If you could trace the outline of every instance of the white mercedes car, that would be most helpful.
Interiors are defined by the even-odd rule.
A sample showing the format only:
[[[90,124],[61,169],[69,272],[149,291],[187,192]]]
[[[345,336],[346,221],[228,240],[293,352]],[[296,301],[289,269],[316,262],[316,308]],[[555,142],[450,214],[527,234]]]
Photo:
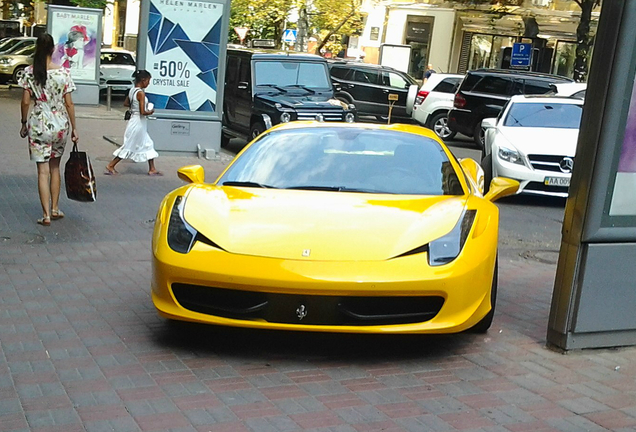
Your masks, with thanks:
[[[498,117],[483,119],[482,126],[485,130],[485,146],[482,166],[485,176],[484,182],[487,186],[493,177],[506,177],[520,181],[518,193],[567,197],[574,160],[583,105],[584,101],[580,99],[550,96],[529,96],[519,95],[511,98]]]

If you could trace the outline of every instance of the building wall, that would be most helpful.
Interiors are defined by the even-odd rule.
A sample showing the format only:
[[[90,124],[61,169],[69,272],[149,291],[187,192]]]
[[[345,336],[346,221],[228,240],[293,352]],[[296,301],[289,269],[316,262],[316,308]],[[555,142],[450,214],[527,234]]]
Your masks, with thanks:
[[[414,6],[389,6],[389,18],[387,23],[386,32],[385,43],[398,44],[404,44],[406,41],[405,33],[408,16],[426,16],[434,18],[433,28],[429,53],[429,61],[437,71],[444,72],[449,72],[455,25],[455,11],[452,9],[433,9],[429,10]]]

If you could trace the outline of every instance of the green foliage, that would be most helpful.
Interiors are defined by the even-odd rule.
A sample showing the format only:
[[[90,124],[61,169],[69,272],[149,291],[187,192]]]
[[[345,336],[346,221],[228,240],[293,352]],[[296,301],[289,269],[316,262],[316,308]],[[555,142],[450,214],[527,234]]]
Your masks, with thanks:
[[[70,0],[71,2],[79,7],[90,8],[100,9],[104,9],[108,4],[109,2],[105,0]]]
[[[229,38],[230,42],[239,42],[239,39],[233,29],[236,27],[246,27],[250,29],[245,40],[256,39],[274,39],[279,45],[281,39],[287,17],[294,6],[295,2],[287,0],[234,0],[231,2],[230,31]]]
[[[341,36],[350,35],[360,35],[363,29],[363,20],[360,11],[362,0],[313,0],[308,11],[309,21],[309,33],[319,41],[317,52],[324,48],[334,53],[340,52],[343,48],[341,42]],[[301,7],[308,7],[303,0]]]

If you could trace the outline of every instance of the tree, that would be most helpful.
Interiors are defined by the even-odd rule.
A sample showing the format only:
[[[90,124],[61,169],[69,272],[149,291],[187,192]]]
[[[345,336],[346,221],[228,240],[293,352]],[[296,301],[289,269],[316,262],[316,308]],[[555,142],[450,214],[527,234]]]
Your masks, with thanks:
[[[593,39],[590,34],[590,27],[592,12],[594,8],[600,6],[602,0],[574,0],[581,9],[581,17],[576,31],[577,41],[576,56],[574,66],[574,78],[578,83],[586,80],[588,72],[588,63],[591,48],[593,44]]]
[[[317,29],[311,33],[319,42],[316,51],[318,55],[324,47],[336,53],[342,50],[343,46],[338,36],[359,34],[363,28],[363,23],[360,11],[362,0],[313,0],[311,3],[311,12],[308,13],[309,17],[309,28]],[[307,4],[303,0],[301,7],[307,8]]]
[[[238,37],[233,30],[236,27],[246,27],[250,29],[248,33],[247,39],[261,38],[266,39],[275,39],[277,46],[280,46],[283,33],[288,15],[294,6],[294,2],[287,0],[233,0],[231,4],[230,27],[230,32],[229,39],[238,43]]]

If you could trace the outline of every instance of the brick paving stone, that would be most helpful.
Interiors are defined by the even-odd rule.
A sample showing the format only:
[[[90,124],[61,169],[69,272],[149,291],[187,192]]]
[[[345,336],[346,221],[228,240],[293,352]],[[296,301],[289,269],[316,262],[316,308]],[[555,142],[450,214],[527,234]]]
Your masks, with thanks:
[[[97,175],[98,201],[91,204],[60,200],[67,217],[46,229],[33,223],[39,212],[34,168],[26,156],[25,143],[12,132],[3,137],[3,157],[0,161],[0,431],[127,432],[153,431],[198,432],[310,431],[314,432],[405,431],[545,432],[554,431],[636,431],[636,348],[585,351],[561,355],[545,348],[545,335],[556,266],[522,258],[513,244],[500,244],[500,290],[493,328],[486,335],[418,336],[364,336],[265,332],[186,324],[171,325],[157,316],[150,300],[150,238],[158,204],[167,192],[183,183],[173,174],[179,166],[200,162],[211,179],[225,167],[230,156],[220,161],[201,160],[193,156],[161,155],[156,165],[168,175],[160,178],[147,177],[143,164],[121,163],[121,177],[102,176],[101,169],[110,160],[114,147],[101,136],[123,134],[124,122],[100,108],[77,107],[83,148],[89,152]],[[0,86],[0,129],[13,132],[18,119],[19,94]],[[514,205],[503,204],[502,213],[515,211]]]

